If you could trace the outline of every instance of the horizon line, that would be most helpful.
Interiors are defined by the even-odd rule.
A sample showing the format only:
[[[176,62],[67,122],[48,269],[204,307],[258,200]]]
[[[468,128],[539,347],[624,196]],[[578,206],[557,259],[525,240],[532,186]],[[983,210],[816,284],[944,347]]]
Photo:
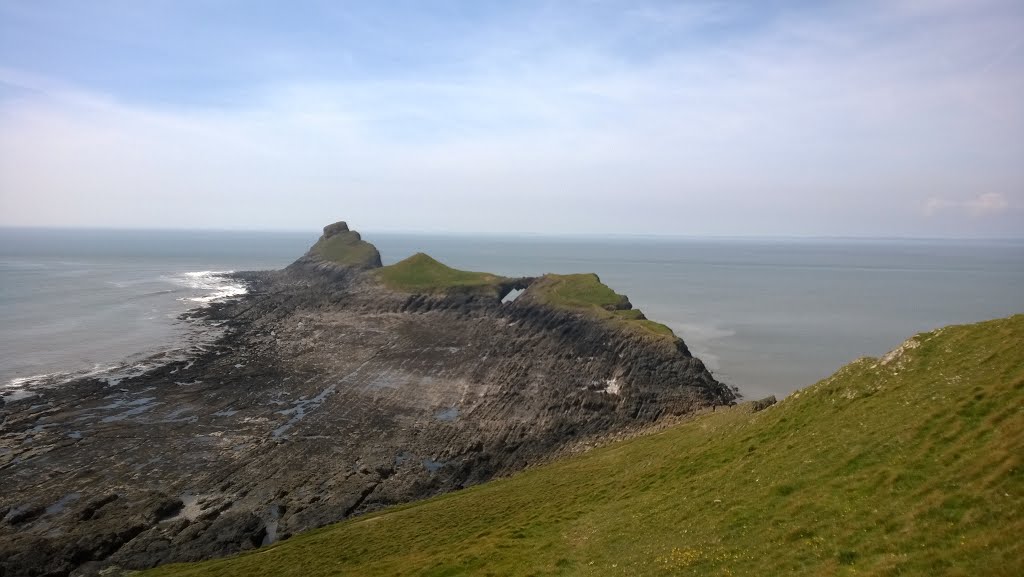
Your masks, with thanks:
[[[359,228],[354,229],[362,234],[383,234],[435,236],[466,236],[560,238],[675,239],[706,240],[806,240],[869,241],[888,240],[897,241],[1013,241],[1024,242],[1024,236],[933,236],[850,234],[838,235],[804,234],[797,233],[787,234],[694,233],[640,232],[552,232],[530,231],[447,231],[414,229]],[[135,227],[74,225],[70,226],[54,225],[22,225],[0,224],[0,230],[73,231],[104,232],[162,232],[229,233],[302,234],[320,234],[322,227],[308,229],[288,228],[225,228],[203,227],[153,227],[149,228]]]

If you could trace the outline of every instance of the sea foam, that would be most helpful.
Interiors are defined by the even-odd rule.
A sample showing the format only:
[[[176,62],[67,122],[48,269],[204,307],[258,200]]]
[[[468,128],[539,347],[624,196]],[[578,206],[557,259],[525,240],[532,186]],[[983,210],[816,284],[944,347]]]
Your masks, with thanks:
[[[204,291],[205,294],[182,297],[178,299],[207,304],[221,300],[240,296],[247,293],[247,289],[244,284],[227,276],[235,271],[194,271],[166,277],[169,281],[196,291]]]

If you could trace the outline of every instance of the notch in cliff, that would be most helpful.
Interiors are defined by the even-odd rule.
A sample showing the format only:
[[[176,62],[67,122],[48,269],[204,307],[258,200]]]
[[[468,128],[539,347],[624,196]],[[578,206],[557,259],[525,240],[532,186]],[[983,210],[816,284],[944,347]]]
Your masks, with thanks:
[[[323,234],[307,253],[305,258],[321,263],[327,263],[338,266],[365,269],[380,268],[382,264],[379,252],[374,245],[363,240],[358,232],[350,230],[346,222],[340,221],[324,227]]]

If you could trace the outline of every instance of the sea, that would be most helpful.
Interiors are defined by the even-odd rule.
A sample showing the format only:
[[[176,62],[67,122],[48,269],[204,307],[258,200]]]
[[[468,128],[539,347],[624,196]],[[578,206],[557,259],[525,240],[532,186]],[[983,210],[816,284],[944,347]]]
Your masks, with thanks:
[[[696,238],[637,236],[521,236],[368,232],[362,236],[377,246],[386,265],[422,250],[455,268],[531,277],[548,272],[593,272],[651,318],[670,326],[721,382],[734,386],[747,398],[780,397],[820,380],[857,357],[882,355],[914,334],[950,324],[974,322],[1024,312],[1024,240],[846,239],[822,238]],[[305,252],[320,233],[0,228],[0,394],[12,400],[40,383],[53,386],[85,374],[117,379],[147,370],[156,354],[161,362],[203,345],[204,329],[180,318],[182,313],[216,300],[244,295],[245,287],[224,274],[230,271],[280,269]]]

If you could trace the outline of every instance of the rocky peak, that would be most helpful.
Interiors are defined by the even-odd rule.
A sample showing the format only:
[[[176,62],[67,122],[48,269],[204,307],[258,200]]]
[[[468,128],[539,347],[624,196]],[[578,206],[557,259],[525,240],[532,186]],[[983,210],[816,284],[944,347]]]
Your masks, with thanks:
[[[339,221],[323,227],[323,234],[322,239],[327,239],[340,233],[351,232],[346,221]]]
[[[296,264],[312,264],[318,267],[324,267],[333,269],[342,268],[368,269],[381,267],[382,263],[379,252],[375,246],[363,240],[358,232],[349,229],[346,221],[339,221],[324,227],[322,236]]]

